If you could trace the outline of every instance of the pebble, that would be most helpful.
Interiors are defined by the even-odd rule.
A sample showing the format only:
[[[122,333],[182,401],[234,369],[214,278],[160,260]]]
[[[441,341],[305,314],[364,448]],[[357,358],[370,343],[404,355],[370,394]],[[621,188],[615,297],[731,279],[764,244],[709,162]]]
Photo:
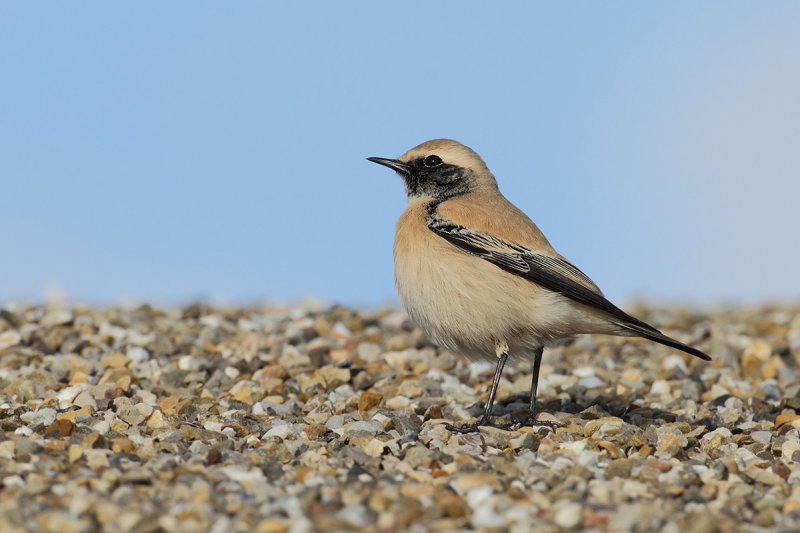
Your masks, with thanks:
[[[590,376],[588,377],[582,378],[578,381],[578,385],[585,388],[589,389],[599,387],[604,387],[607,385],[605,381],[595,376]]]
[[[20,334],[17,331],[11,330],[0,333],[0,351],[4,350],[11,347],[15,346],[21,342],[22,338]]]
[[[461,435],[444,424],[472,424],[481,413],[493,370],[492,364],[470,363],[431,345],[402,312],[393,309],[365,312],[338,306],[219,308],[201,304],[181,309],[140,307],[84,308],[12,306],[0,311],[0,378],[0,460],[1,468],[0,530],[231,531],[279,532],[325,530],[530,530],[644,531],[799,530],[800,518],[800,372],[792,362],[800,343],[800,312],[793,308],[736,309],[705,312],[646,308],[636,311],[684,340],[711,334],[697,344],[715,357],[711,364],[695,360],[663,347],[635,339],[591,336],[546,350],[539,389],[539,419],[555,426],[516,427],[525,415],[530,374],[528,364],[508,365],[495,404],[496,426]],[[733,522],[729,509],[742,509]]]
[[[52,408],[45,408],[35,411],[27,412],[20,415],[20,420],[28,425],[33,426],[40,424],[47,426],[53,423],[56,417],[56,410]]]
[[[357,353],[358,357],[366,362],[371,363],[378,361],[381,355],[381,348],[379,344],[372,342],[361,342],[357,348]]]
[[[554,520],[557,526],[565,529],[569,529],[575,527],[580,523],[581,519],[582,506],[580,504],[573,502],[559,502],[555,509]]]
[[[357,421],[350,424],[346,429],[345,434],[350,435],[365,433],[370,435],[374,435],[382,431],[382,425],[376,421]]]

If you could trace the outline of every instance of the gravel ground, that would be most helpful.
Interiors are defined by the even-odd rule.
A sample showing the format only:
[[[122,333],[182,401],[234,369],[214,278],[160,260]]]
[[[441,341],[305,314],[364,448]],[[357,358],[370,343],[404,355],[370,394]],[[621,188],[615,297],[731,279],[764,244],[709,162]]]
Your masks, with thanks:
[[[545,352],[539,391],[544,420],[558,421],[559,428],[528,427],[512,432],[488,427],[467,436],[447,431],[444,422],[466,423],[479,414],[494,370],[486,364],[470,364],[434,348],[399,310],[361,311],[339,307],[224,309],[197,305],[182,309],[6,307],[0,310],[0,531],[242,532],[527,530],[640,531],[798,531],[800,520],[800,312],[789,307],[703,311],[641,307],[632,311],[670,334],[710,353],[715,360],[708,364],[659,345],[634,339],[587,336]],[[495,411],[501,424],[521,419],[526,408],[530,368],[506,368]]]

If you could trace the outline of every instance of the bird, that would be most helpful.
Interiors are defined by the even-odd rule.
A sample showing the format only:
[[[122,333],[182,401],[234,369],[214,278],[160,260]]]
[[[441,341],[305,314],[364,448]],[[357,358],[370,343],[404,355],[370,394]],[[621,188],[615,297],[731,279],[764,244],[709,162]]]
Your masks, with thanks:
[[[631,316],[609,301],[593,281],[554,249],[535,223],[500,192],[497,181],[481,157],[469,147],[451,139],[435,139],[421,143],[398,158],[370,157],[366,159],[394,170],[403,179],[408,205],[397,221],[393,251],[396,292],[409,316],[437,345],[473,361],[483,360],[496,363],[495,373],[483,413],[474,424],[451,428],[467,433],[491,424],[491,414],[501,376],[507,361],[532,361],[530,403],[524,425],[545,424],[537,421],[536,398],[539,374],[544,348],[570,339],[579,334],[604,334],[645,338],[709,361],[709,355],[668,336],[646,322]]]

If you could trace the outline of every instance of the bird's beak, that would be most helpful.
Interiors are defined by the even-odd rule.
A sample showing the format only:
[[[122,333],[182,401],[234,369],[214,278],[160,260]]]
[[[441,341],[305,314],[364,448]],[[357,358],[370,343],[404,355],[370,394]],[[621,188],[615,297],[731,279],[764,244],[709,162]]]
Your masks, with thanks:
[[[395,159],[391,159],[376,157],[368,157],[367,160],[390,168],[402,174],[407,175],[408,173],[408,166],[404,163],[400,161]]]

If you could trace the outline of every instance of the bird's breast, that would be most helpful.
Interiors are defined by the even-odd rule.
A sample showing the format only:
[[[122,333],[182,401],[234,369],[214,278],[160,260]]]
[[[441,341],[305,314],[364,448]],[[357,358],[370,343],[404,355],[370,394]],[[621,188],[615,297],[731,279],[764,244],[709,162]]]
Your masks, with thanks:
[[[545,291],[525,280],[505,272],[481,258],[462,251],[430,230],[425,223],[425,209],[410,207],[398,221],[394,249],[395,277],[397,291],[400,299],[413,321],[425,331],[433,341],[451,351],[473,359],[494,359],[497,342],[508,342],[513,355],[522,355],[547,341],[537,333],[537,307],[549,307],[550,300],[561,300],[559,295]]]

